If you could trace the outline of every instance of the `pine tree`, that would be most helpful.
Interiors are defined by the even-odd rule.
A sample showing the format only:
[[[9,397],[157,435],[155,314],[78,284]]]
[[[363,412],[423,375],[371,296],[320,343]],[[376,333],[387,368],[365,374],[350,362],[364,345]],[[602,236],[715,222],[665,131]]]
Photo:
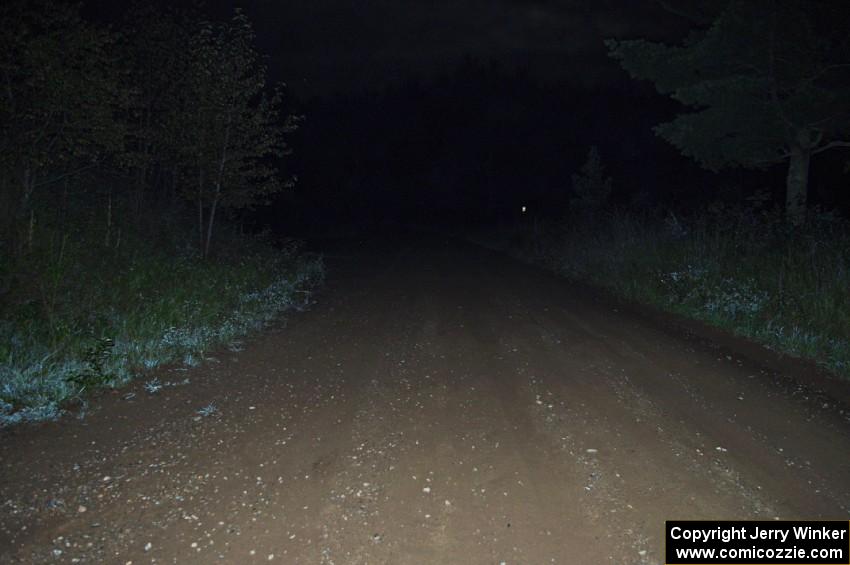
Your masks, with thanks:
[[[793,0],[735,0],[728,2],[705,31],[695,32],[680,46],[669,46],[644,40],[606,41],[609,51],[634,78],[652,80],[658,89],[688,107],[690,111],[656,127],[656,133],[712,171],[731,166],[758,168],[787,162],[786,214],[796,224],[805,220],[810,157],[836,147],[850,147],[850,42],[848,18],[840,3],[822,3]]]
[[[595,214],[608,202],[612,189],[612,179],[605,174],[605,170],[597,146],[592,146],[589,150],[585,164],[581,167],[581,173],[572,175],[572,189],[573,195],[570,200],[571,209],[586,214]]]

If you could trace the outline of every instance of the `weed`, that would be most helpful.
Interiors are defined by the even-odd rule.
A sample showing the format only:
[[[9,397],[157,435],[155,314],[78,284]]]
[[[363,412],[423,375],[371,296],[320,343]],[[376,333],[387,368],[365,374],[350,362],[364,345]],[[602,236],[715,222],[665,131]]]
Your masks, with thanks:
[[[308,305],[312,288],[323,280],[324,268],[321,258],[300,253],[297,243],[288,242],[283,252],[236,233],[222,232],[222,254],[203,261],[186,243],[185,233],[159,225],[155,239],[148,233],[124,228],[121,249],[103,247],[98,225],[89,225],[84,214],[67,220],[74,231],[72,238],[59,226],[42,226],[28,255],[19,257],[0,255],[0,288],[5,289],[0,309],[0,426],[60,417],[74,400],[78,409],[89,392],[100,387],[118,387],[139,374],[167,363],[179,362],[192,367],[202,362],[213,347],[224,346],[239,350],[242,337],[267,325],[284,311]],[[144,384],[150,394],[159,390],[156,379]]]
[[[161,383],[158,378],[154,378],[144,383],[144,389],[150,394],[155,394],[160,391],[164,387]]]
[[[805,228],[793,228],[784,223],[778,211],[766,211],[755,205],[747,208],[717,204],[702,214],[686,217],[668,214],[615,213],[586,222],[574,217],[569,223],[517,227],[509,232],[476,234],[472,240],[505,251],[523,260],[539,264],[565,276],[604,287],[623,298],[649,304],[707,322],[757,340],[770,348],[813,360],[836,372],[850,377],[850,292],[850,223],[817,211]]]
[[[102,338],[95,343],[85,348],[82,357],[83,364],[79,369],[65,377],[67,382],[78,388],[76,394],[81,395],[87,390],[104,386],[112,379],[108,369],[108,362],[111,351],[115,344],[111,338]]]

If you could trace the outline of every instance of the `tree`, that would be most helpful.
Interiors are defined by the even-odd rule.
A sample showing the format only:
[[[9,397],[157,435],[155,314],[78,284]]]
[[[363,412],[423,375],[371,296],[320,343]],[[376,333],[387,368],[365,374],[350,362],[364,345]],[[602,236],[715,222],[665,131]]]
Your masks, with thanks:
[[[596,146],[592,146],[589,150],[585,164],[581,167],[581,173],[572,175],[572,187],[573,195],[570,199],[570,205],[575,210],[587,214],[596,214],[606,203],[610,196],[612,188],[612,179],[605,175],[605,169],[598,150]]]
[[[9,0],[0,5],[0,89],[0,191],[5,197],[1,207],[8,220],[3,224],[14,229],[22,218],[32,218],[34,192],[39,188],[93,166],[107,155],[120,151],[125,133],[116,117],[126,100],[118,81],[115,62],[111,55],[114,37],[108,32],[82,20],[76,7],[48,0]]]
[[[123,54],[122,61],[127,70],[125,76],[133,95],[130,110],[127,114],[128,145],[125,160],[135,179],[134,202],[137,214],[141,211],[146,192],[165,184],[173,196],[179,172],[183,165],[182,128],[187,125],[178,114],[192,108],[188,77],[191,66],[190,39],[195,28],[192,12],[173,10],[160,10],[148,4],[137,4],[126,12],[121,31]]]
[[[606,40],[609,52],[634,78],[652,80],[659,91],[672,97],[692,110],[656,127],[655,132],[709,170],[733,167],[761,168],[787,161],[786,192],[786,214],[793,223],[801,223],[806,215],[810,157],[836,147],[850,147],[850,37],[846,33],[849,21],[841,3],[823,3],[794,0],[733,0],[725,5],[706,30],[692,33],[679,47],[641,40]]]
[[[295,180],[282,181],[276,162],[289,153],[284,137],[297,126],[298,118],[294,116],[281,117],[280,109],[282,98],[280,87],[270,94],[266,93],[266,69],[254,47],[254,33],[249,21],[240,11],[229,22],[221,24],[204,23],[193,38],[188,107],[176,115],[183,123],[180,129],[188,135],[185,146],[195,169],[197,184],[188,194],[197,202],[202,255],[209,256],[216,218],[220,207],[249,208],[264,202],[268,196],[292,184]]]

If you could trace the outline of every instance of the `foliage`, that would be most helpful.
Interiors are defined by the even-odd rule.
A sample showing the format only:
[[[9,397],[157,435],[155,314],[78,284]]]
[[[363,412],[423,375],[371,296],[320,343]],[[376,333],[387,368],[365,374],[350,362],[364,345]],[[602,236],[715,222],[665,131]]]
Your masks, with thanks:
[[[571,210],[581,213],[593,214],[599,211],[606,203],[610,197],[612,188],[612,179],[605,174],[605,170],[597,146],[592,146],[589,150],[586,162],[582,167],[581,172],[572,176],[572,196],[570,200]]]
[[[707,168],[713,170],[733,166],[759,168],[783,162],[788,162],[786,209],[796,222],[805,214],[809,158],[833,147],[850,146],[850,42],[843,30],[850,24],[845,12],[832,3],[814,3],[789,0],[779,2],[734,0],[728,3],[706,30],[694,33],[679,47],[644,40],[606,41],[610,52],[634,78],[651,80],[662,94],[667,94],[690,109],[670,122],[657,126],[656,133]]]
[[[239,12],[229,23],[203,22],[192,11],[157,10],[144,3],[130,9],[114,29],[83,19],[78,6],[59,0],[10,0],[0,3],[0,229],[0,425],[57,417],[73,399],[81,400],[94,389],[119,385],[138,373],[175,360],[191,365],[201,362],[210,349],[224,343],[236,347],[239,336],[262,327],[283,310],[302,306],[322,274],[322,260],[268,247],[235,229],[233,209],[256,206],[287,183],[279,179],[279,161],[288,152],[283,137],[295,124],[281,115],[281,93],[267,89],[264,64],[255,48],[250,22]],[[201,261],[191,226],[198,217],[202,255],[208,257],[217,207],[225,208],[217,224],[225,238],[216,257]],[[189,214],[181,194],[187,196],[200,214]]]
[[[175,171],[185,164],[181,136],[186,133],[181,129],[181,116],[191,108],[191,91],[188,79],[191,62],[190,39],[196,28],[193,14],[174,11],[161,12],[149,5],[137,4],[128,10],[121,25],[120,46],[128,89],[132,92],[131,105],[126,119],[128,134],[126,161],[130,168],[136,172],[140,190],[145,188],[144,183],[157,166]]]
[[[32,213],[32,198],[36,190],[80,169],[92,167],[109,156],[122,151],[124,130],[116,115],[126,104],[126,93],[120,86],[114,58],[114,36],[82,19],[76,7],[47,0],[10,0],[0,5],[0,72],[3,94],[0,104],[0,189],[5,225],[13,229],[20,228],[20,221]],[[2,234],[6,239],[20,234]]]
[[[746,206],[713,205],[710,210],[684,218],[656,212],[641,215],[634,212],[613,214],[588,221],[578,218],[534,232],[525,226],[508,238],[495,239],[490,233],[476,239],[496,248],[508,250],[519,258],[545,266],[569,278],[588,282],[608,289],[626,299],[649,304],[716,325],[792,355],[809,358],[838,373],[850,377],[850,278],[850,223],[819,210],[801,232],[785,223],[780,210],[765,209],[756,202]]]
[[[106,337],[98,340],[93,344],[84,349],[81,356],[82,366],[76,371],[66,377],[67,382],[78,387],[78,396],[87,390],[107,384],[111,379],[107,368],[111,351],[115,344],[111,338]]]
[[[120,248],[103,246],[101,224],[87,221],[81,211],[70,220],[77,236],[66,245],[57,284],[37,284],[53,277],[58,259],[52,247],[61,225],[37,231],[32,253],[20,259],[5,255],[0,258],[15,273],[27,268],[27,276],[11,282],[0,309],[0,425],[58,417],[73,402],[99,388],[120,386],[134,376],[170,362],[195,365],[208,357],[211,350],[222,345],[237,349],[242,336],[263,327],[282,312],[307,305],[313,287],[323,280],[322,259],[305,255],[296,247],[285,251],[237,234],[224,225],[228,238],[216,260],[201,260],[192,248],[186,248],[184,228],[179,222],[159,224],[157,238],[144,231],[128,231]],[[44,294],[50,294],[50,309],[46,309]],[[130,208],[132,203],[124,202],[121,208]],[[147,390],[158,390],[155,382]]]
[[[270,95],[266,95],[266,69],[254,47],[255,37],[249,20],[238,11],[229,23],[203,23],[191,39],[190,91],[193,110],[182,112],[178,117],[184,123],[180,129],[187,134],[186,147],[190,148],[192,163],[198,175],[198,186],[187,191],[187,196],[196,200],[200,209],[208,208],[208,216],[203,248],[204,254],[208,254],[218,207],[250,208],[292,183],[282,181],[274,161],[290,153],[283,136],[295,129],[298,119],[290,115],[281,125],[280,108],[282,97],[280,88]]]
[[[166,201],[177,209],[179,193],[197,205],[201,248],[208,255],[218,208],[247,208],[266,203],[268,196],[293,183],[282,178],[279,169],[282,158],[289,153],[284,137],[295,128],[298,118],[281,116],[282,90],[267,88],[266,67],[256,49],[251,23],[240,11],[228,22],[201,21],[196,14],[175,10],[159,11],[143,4],[131,9],[117,31],[83,20],[78,7],[55,0],[11,0],[0,5],[0,87],[0,217],[8,231],[0,236],[20,250],[31,243],[33,226],[43,214],[32,205],[36,191],[87,172],[109,173],[116,181],[102,188],[110,200],[117,191],[134,193],[133,221],[142,222],[154,206]]]

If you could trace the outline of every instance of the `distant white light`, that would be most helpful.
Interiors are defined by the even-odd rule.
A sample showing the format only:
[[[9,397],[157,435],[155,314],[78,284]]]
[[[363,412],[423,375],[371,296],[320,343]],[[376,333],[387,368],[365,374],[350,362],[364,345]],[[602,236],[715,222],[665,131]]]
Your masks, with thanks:
[[[527,211],[527,207],[526,206],[523,206],[521,207],[521,211],[524,215]]]

